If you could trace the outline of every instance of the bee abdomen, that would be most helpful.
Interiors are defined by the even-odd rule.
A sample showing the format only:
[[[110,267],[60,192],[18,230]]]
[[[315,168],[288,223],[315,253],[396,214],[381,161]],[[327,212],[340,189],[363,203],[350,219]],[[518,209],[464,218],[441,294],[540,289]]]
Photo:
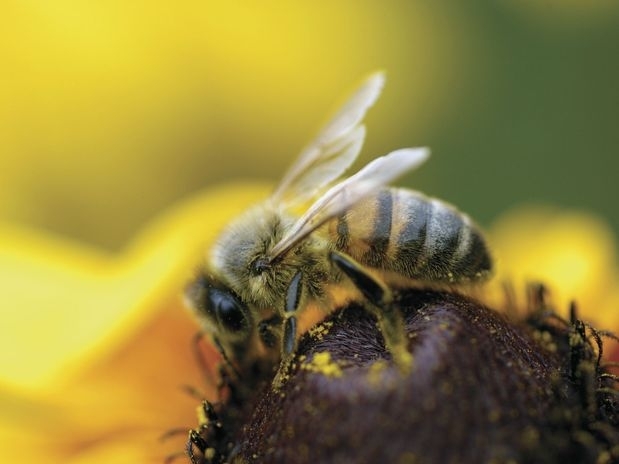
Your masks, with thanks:
[[[491,270],[491,259],[482,234],[467,216],[444,202],[426,197],[420,193],[404,189],[382,189],[378,194],[363,200],[347,211],[336,221],[335,227],[330,227],[331,235],[338,249],[347,253],[364,265],[397,273],[413,279],[453,282],[461,280],[480,278]]]

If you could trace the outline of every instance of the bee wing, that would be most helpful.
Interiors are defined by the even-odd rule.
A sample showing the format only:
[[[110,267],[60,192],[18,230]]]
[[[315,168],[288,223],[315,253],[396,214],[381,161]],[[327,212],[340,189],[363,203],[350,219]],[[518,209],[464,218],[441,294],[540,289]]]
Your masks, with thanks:
[[[384,73],[378,72],[371,75],[318,134],[316,138],[307,146],[303,149],[299,157],[284,176],[271,198],[276,205],[284,203],[289,206],[301,204],[314,197],[321,188],[329,184],[337,178],[354,162],[360,151],[365,138],[365,128],[360,124],[367,111],[374,103],[380,94],[385,82]]]
[[[341,214],[358,201],[406,172],[415,168],[425,161],[429,155],[429,148],[407,148],[394,151],[384,156],[375,159],[354,175],[333,186],[312,205],[303,216],[296,221],[291,228],[273,248],[269,257],[271,261],[284,254],[315,230],[329,220]]]

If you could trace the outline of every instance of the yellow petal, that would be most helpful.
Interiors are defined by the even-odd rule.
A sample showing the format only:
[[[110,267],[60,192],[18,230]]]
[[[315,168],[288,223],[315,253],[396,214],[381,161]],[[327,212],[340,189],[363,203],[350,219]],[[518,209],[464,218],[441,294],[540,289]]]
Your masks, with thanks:
[[[198,400],[182,391],[181,385],[191,385],[197,388],[208,398],[217,398],[213,382],[206,383],[191,350],[191,340],[197,327],[188,313],[178,306],[169,306],[142,323],[138,331],[130,338],[110,349],[105,357],[90,363],[71,382],[58,389],[39,392],[36,399],[9,392],[0,392],[0,462],[41,462],[41,450],[45,450],[45,462],[144,462],[162,463],[165,456],[181,450],[187,435],[182,433],[162,443],[158,438],[165,432],[178,427],[188,428],[196,425],[195,406]],[[217,357],[215,349],[205,344],[205,360],[214,370]]]
[[[203,258],[205,247],[223,225],[249,205],[265,197],[265,186],[243,184],[209,190],[182,203],[155,220],[120,255],[111,255],[38,233],[8,226],[0,227],[0,290],[4,300],[0,330],[0,383],[21,390],[40,390],[64,384],[88,358],[102,355],[135,331],[146,318],[177,295],[193,269]]]
[[[606,327],[616,326],[618,321],[614,299],[619,285],[616,248],[612,233],[603,221],[590,214],[579,212],[563,212],[547,207],[522,207],[507,214],[497,222],[490,232],[498,263],[497,281],[504,280],[517,284],[519,294],[524,295],[524,285],[529,282],[541,282],[548,286],[552,299],[566,316],[569,302],[573,300],[577,302],[582,316]]]

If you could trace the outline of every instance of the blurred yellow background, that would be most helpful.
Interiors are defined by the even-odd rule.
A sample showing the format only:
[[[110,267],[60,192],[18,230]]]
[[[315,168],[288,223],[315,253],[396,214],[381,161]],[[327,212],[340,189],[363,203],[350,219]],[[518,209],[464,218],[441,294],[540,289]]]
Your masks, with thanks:
[[[216,231],[266,191],[263,183],[274,184],[333,109],[370,72],[383,68],[389,77],[382,97],[367,117],[368,138],[357,167],[382,154],[406,146],[430,146],[433,154],[429,162],[400,182],[456,204],[487,228],[503,213],[521,204],[546,203],[599,215],[610,223],[615,235],[590,216],[533,209],[509,217],[490,232],[515,281],[523,281],[539,274],[565,298],[577,297],[585,315],[603,321],[603,327],[617,328],[619,292],[615,247],[619,223],[619,156],[619,5],[616,0],[511,0],[472,2],[413,1],[223,2],[199,1],[156,2],[4,0],[0,16],[0,356],[0,453],[2,462],[118,462],[163,462],[164,452],[151,446],[154,436],[175,425],[195,426],[194,397],[177,404],[173,393],[181,383],[196,384],[189,344],[196,327],[177,302],[180,291]],[[123,455],[113,446],[128,445]]]
[[[485,225],[507,208],[525,202],[547,202],[600,213],[619,231],[618,193],[619,101],[619,7],[615,1],[437,2],[208,2],[80,2],[61,0],[52,2],[4,1],[0,27],[1,84],[0,89],[0,220],[28,225],[109,250],[120,250],[138,229],[164,208],[199,189],[229,180],[248,178],[275,181],[337,103],[366,74],[378,68],[388,71],[388,83],[382,98],[369,115],[367,144],[358,165],[390,150],[405,146],[429,145],[434,152],[430,162],[402,182],[455,203]]]

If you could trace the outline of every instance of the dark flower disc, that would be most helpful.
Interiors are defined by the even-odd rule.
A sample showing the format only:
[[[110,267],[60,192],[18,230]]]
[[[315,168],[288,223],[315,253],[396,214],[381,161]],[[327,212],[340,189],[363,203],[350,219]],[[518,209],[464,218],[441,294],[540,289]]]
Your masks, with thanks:
[[[611,462],[619,456],[616,405],[612,379],[605,387],[595,345],[585,330],[577,331],[574,324],[559,320],[540,310],[535,318],[518,324],[468,298],[449,293],[412,290],[403,294],[397,303],[405,317],[409,349],[413,356],[412,370],[404,374],[391,359],[373,316],[355,304],[336,312],[302,338],[293,364],[289,366],[280,389],[273,388],[268,377],[261,388],[253,388],[220,409],[222,416],[233,417],[227,435],[229,455],[220,457],[223,462],[293,463],[467,463],[540,462]],[[580,344],[573,342],[580,332]]]

